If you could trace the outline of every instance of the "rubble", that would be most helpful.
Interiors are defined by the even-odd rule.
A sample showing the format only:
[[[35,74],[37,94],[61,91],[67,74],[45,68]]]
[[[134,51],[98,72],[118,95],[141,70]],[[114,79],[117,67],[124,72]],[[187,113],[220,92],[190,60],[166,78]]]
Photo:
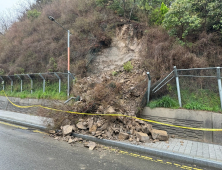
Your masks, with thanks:
[[[136,136],[139,140],[141,142],[148,142],[149,140],[149,136],[145,133],[140,132],[136,132]]]
[[[50,135],[51,134],[55,134],[56,133],[55,130],[49,130]]]
[[[169,137],[166,131],[153,129],[151,132],[152,136],[152,137],[154,140],[157,139],[161,141],[167,141]]]
[[[62,129],[62,133],[64,136],[67,135],[71,134],[73,130],[73,126],[69,125],[65,125],[67,126],[62,126],[61,129]]]
[[[120,132],[118,136],[118,139],[121,140],[125,140],[129,138],[129,135],[126,133]]]
[[[77,128],[84,130],[88,129],[87,128],[86,126],[85,128],[86,123],[83,124],[83,122],[79,122],[76,124]]]

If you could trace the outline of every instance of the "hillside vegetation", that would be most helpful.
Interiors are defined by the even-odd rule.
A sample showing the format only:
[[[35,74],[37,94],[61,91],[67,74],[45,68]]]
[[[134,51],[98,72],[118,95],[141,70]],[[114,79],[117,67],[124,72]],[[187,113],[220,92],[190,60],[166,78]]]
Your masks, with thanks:
[[[71,64],[70,71],[75,74],[77,78],[77,82],[72,90],[74,96],[81,95],[87,103],[81,106],[80,111],[92,112],[98,112],[98,107],[102,105],[108,108],[115,105],[114,111],[120,109],[124,105],[124,101],[119,102],[119,99],[129,100],[125,103],[126,107],[135,102],[132,107],[127,110],[133,115],[141,109],[141,101],[146,90],[147,84],[141,80],[147,79],[146,72],[149,71],[152,75],[152,82],[154,83],[162,78],[172,70],[174,65],[178,68],[211,67],[222,66],[222,11],[221,13],[222,2],[215,0],[212,1],[198,0],[107,0],[41,0],[36,3],[31,5],[18,15],[16,22],[8,24],[7,19],[1,16],[0,21],[0,75],[10,75],[26,73],[51,72],[59,71],[62,72],[67,72],[67,32],[56,24],[48,19],[48,15],[54,17],[56,21],[71,32],[70,40],[71,58]],[[123,63],[135,59],[129,69],[123,68]],[[122,57],[120,63],[118,57]],[[140,87],[136,91],[136,87]],[[99,91],[103,88],[103,92]]]
[[[78,75],[85,76],[86,69],[86,58],[87,54],[100,51],[105,48],[109,47],[115,34],[115,28],[125,24],[133,24],[135,31],[142,36],[143,45],[140,56],[144,57],[144,67],[154,73],[157,80],[165,73],[170,71],[175,64],[179,68],[218,66],[222,65],[221,55],[222,35],[221,31],[222,27],[222,11],[221,13],[222,2],[215,0],[210,2],[201,0],[177,0],[173,1],[167,0],[162,1],[160,0],[91,0],[42,0],[37,3],[30,5],[30,9],[24,12],[9,28],[5,29],[3,21],[1,23],[2,33],[0,41],[0,67],[2,75],[25,73],[56,71],[64,72],[67,68],[67,33],[57,25],[49,20],[47,16],[52,16],[62,25],[71,31],[71,71]]]

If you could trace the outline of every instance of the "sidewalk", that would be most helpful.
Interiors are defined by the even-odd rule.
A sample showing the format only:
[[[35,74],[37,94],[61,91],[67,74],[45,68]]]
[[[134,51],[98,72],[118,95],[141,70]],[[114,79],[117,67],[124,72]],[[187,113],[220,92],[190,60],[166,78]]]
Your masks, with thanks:
[[[103,139],[99,139],[95,137],[86,135],[78,134],[73,133],[74,136],[80,137],[87,140],[91,140],[105,145],[109,145],[126,149],[132,150],[136,152],[141,152],[158,156],[170,158],[181,161],[193,164],[198,164],[204,166],[222,169],[222,145],[211,144],[180,139],[176,139],[170,138],[168,142],[145,143],[142,145],[134,145],[129,143],[128,141],[124,142],[109,140]],[[46,118],[30,115],[13,112],[6,111],[0,110],[0,121],[4,121],[30,127],[42,129],[47,129],[43,122],[52,123],[52,119]]]

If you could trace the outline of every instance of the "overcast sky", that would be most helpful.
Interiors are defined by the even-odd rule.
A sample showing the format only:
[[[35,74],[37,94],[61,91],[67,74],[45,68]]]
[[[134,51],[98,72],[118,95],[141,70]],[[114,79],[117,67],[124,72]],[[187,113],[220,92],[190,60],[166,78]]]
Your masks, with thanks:
[[[36,0],[0,0],[0,15],[3,11],[4,12],[8,10],[13,10],[17,7],[16,6],[18,7],[18,4],[22,3],[26,3],[24,2],[29,1],[33,2]]]

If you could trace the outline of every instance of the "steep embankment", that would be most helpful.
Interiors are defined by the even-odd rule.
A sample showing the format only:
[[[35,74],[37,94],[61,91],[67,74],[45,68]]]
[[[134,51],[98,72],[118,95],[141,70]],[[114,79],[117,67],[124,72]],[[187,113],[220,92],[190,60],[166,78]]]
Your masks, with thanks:
[[[81,96],[81,101],[74,104],[74,109],[80,112],[112,113],[116,113],[134,116],[142,109],[146,101],[146,99],[144,95],[146,90],[147,84],[147,77],[146,73],[141,64],[143,60],[139,57],[139,53],[141,49],[141,36],[135,29],[132,24],[123,24],[116,28],[116,35],[113,39],[112,43],[109,48],[103,49],[97,57],[92,61],[92,65],[91,74],[88,72],[89,76],[82,79],[78,79],[73,88],[73,92],[75,96]]]

